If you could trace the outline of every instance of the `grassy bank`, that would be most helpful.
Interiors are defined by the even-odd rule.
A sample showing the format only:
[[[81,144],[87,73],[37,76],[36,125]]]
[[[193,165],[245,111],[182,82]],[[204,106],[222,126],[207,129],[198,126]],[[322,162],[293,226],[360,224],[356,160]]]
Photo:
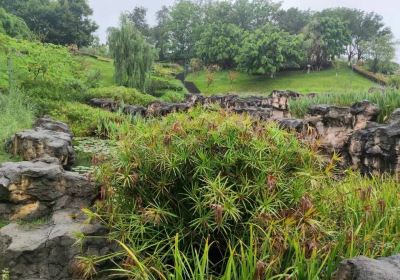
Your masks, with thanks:
[[[379,120],[381,122],[385,121],[395,109],[400,108],[400,90],[387,89],[386,91],[371,92],[365,91],[352,91],[340,92],[325,94],[319,94],[312,98],[304,98],[290,101],[290,112],[296,117],[302,118],[307,113],[308,109],[311,105],[322,104],[328,104],[340,106],[350,106],[356,102],[367,100],[375,104],[377,104],[380,109]]]
[[[226,93],[255,94],[253,93],[262,94],[269,93],[273,90],[291,90],[303,93],[309,93],[313,92],[320,93],[354,90],[363,91],[367,91],[376,84],[349,69],[345,64],[340,64],[337,70],[334,68],[317,72],[313,72],[309,74],[303,71],[284,72],[278,73],[276,77],[272,79],[265,76],[261,76],[249,75],[245,73],[239,73],[237,79],[231,83],[228,75],[228,71],[222,71],[215,73],[215,81],[208,87],[206,73],[203,71],[191,74],[186,79],[195,83],[202,93],[209,94]]]

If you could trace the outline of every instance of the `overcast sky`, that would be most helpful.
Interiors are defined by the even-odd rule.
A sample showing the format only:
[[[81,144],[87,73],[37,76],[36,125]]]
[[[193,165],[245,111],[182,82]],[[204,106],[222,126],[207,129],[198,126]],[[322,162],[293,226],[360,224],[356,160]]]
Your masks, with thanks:
[[[283,0],[283,8],[297,7],[304,9],[320,10],[325,8],[342,6],[346,7],[357,8],[367,11],[373,11],[383,16],[386,24],[391,27],[397,39],[400,39],[400,0],[312,0]],[[151,25],[155,20],[155,13],[164,5],[170,5],[174,3],[174,0],[89,0],[89,2],[94,11],[94,20],[98,23],[100,27],[97,33],[103,43],[106,39],[106,31],[109,26],[117,26],[120,13],[124,11],[131,10],[136,6],[142,6],[148,8],[148,19]],[[400,60],[400,52],[397,59]]]

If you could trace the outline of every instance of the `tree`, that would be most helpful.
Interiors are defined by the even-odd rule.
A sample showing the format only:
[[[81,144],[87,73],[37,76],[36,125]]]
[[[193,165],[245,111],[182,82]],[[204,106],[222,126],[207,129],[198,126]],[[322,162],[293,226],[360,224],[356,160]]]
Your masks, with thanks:
[[[142,35],[147,36],[149,35],[149,31],[150,29],[146,19],[147,11],[147,9],[143,7],[136,7],[130,12],[126,12],[126,16],[134,25],[138,31],[142,33]]]
[[[299,34],[307,24],[311,21],[312,13],[310,10],[304,11],[300,10],[296,8],[291,8],[287,10],[280,10],[277,14],[276,19],[277,17],[277,22],[280,28],[287,32],[291,33],[292,34]]]
[[[98,27],[90,18],[93,12],[86,0],[0,0],[0,6],[10,13],[14,14],[23,19],[31,30],[37,37],[46,42],[64,45],[69,44],[75,44],[79,46],[87,46],[93,41],[93,33]]]
[[[254,30],[263,26],[268,23],[272,23],[276,18],[277,13],[281,5],[280,3],[275,3],[269,0],[236,0],[233,5],[232,10],[233,10],[232,15],[235,24],[241,28],[247,30]]]
[[[365,51],[365,56],[367,59],[367,65],[369,69],[375,73],[380,72],[384,73],[391,72],[389,68],[392,66],[392,61],[395,57],[395,50],[396,42],[394,42],[392,34],[385,34],[376,37],[369,41],[364,42],[360,43]]]
[[[172,7],[169,14],[168,27],[171,43],[169,46],[169,51],[173,60],[186,62],[193,56],[194,46],[199,34],[201,26],[202,13],[201,6],[198,4],[188,0],[180,0]]]
[[[240,49],[237,59],[238,65],[239,68],[249,73],[254,73],[271,74],[272,78],[283,66],[290,64],[295,64],[301,61],[303,57],[302,46],[302,40],[301,36],[293,35],[282,31],[277,27],[270,24],[265,25],[265,26],[247,34]]]
[[[147,43],[145,39],[130,20],[128,20],[126,16],[122,16],[121,19],[120,27],[109,29],[108,42],[111,54],[114,59],[115,71],[115,79],[118,84],[129,87],[135,87],[145,91],[146,89],[146,83],[154,61],[156,54],[154,47]]]
[[[329,63],[329,61],[334,60],[335,57],[345,53],[346,47],[349,43],[351,39],[343,23],[338,19],[327,17],[320,18],[315,18],[306,28],[305,32],[308,45],[308,57],[309,63],[315,66],[318,70]]]
[[[2,8],[0,8],[0,33],[4,33],[10,36],[11,37],[17,38],[28,39],[32,37],[32,34],[28,27],[24,21],[24,20],[18,17],[8,13]]]
[[[168,51],[170,38],[169,37],[168,23],[169,19],[169,11],[168,7],[164,6],[156,13],[157,24],[152,30],[152,34],[154,42],[156,47],[159,52],[159,58],[160,60],[164,60],[168,58]]]
[[[207,64],[217,64],[224,68],[229,68],[235,65],[235,57],[237,56],[239,49],[239,44],[241,43],[242,35],[244,31],[235,25],[231,24],[225,24],[223,23],[219,24],[213,23],[215,24],[208,24],[204,29],[200,36],[200,40],[196,44],[196,55],[200,58]]]
[[[383,17],[373,12],[367,13],[361,10],[342,7],[338,8],[333,8],[324,10],[318,14],[321,17],[328,17],[340,19],[344,24],[350,36],[351,40],[347,46],[346,51],[349,63],[354,57],[358,60],[362,59],[365,51],[362,42],[369,41],[378,36],[391,33],[390,29],[387,28],[383,22]]]

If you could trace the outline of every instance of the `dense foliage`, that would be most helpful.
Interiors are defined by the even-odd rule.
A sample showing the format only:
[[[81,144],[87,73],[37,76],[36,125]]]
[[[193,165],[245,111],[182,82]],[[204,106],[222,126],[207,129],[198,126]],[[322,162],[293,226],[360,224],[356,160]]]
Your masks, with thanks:
[[[343,23],[336,18],[321,17],[313,20],[306,28],[305,32],[308,45],[308,61],[319,70],[337,57],[345,53],[345,46],[350,43],[350,37]]]
[[[390,28],[386,27],[381,16],[373,12],[369,13],[357,9],[343,8],[334,8],[316,12],[308,10],[303,11],[296,8],[282,9],[281,4],[268,0],[203,1],[189,0],[180,0],[170,7],[164,7],[157,13],[157,25],[150,29],[145,20],[146,9],[138,7],[129,14],[132,22],[156,45],[160,52],[160,58],[164,60],[168,59],[188,64],[191,59],[200,58],[206,66],[216,64],[223,68],[236,67],[238,58],[248,55],[248,49],[242,48],[243,52],[238,49],[238,43],[244,34],[260,41],[252,43],[262,46],[264,38],[256,34],[266,25],[274,26],[283,37],[282,40],[291,39],[295,42],[287,42],[296,47],[293,51],[305,58],[299,63],[280,66],[281,60],[271,61],[273,65],[267,70],[280,69],[293,69],[295,66],[305,68],[310,65],[316,69],[326,66],[330,66],[332,61],[346,54],[350,63],[368,58],[367,43],[373,42],[375,38],[384,35],[392,34]],[[252,50],[252,57],[258,57],[258,64],[265,64],[259,60],[264,56],[268,57],[268,50],[261,48]],[[294,35],[305,35],[294,37],[287,37],[282,30]],[[297,44],[301,37],[306,41],[302,44]],[[283,53],[283,60],[290,60],[294,57],[286,57]],[[382,59],[381,64],[388,63]]]
[[[232,115],[223,111],[207,112],[195,109],[187,114],[174,114],[162,119],[137,120],[135,124],[122,124],[114,135],[119,141],[113,160],[99,168],[105,201],[98,204],[99,214],[95,215],[111,228],[111,237],[122,243],[122,253],[113,259],[120,267],[117,273],[137,279],[230,279],[316,279],[329,279],[342,258],[363,254],[370,256],[387,255],[398,251],[399,201],[393,193],[398,193],[395,180],[376,178],[369,180],[350,173],[339,182],[334,179],[336,157],[323,163],[313,149],[303,144],[293,135],[267,123],[255,122],[246,116]]]
[[[28,39],[32,36],[31,32],[26,24],[23,19],[19,18],[18,17],[8,13],[2,8],[0,8],[0,33],[4,33],[12,37],[17,38]]]
[[[93,32],[97,30],[97,26],[90,18],[93,12],[86,0],[0,0],[0,7],[3,7],[6,11],[15,15],[23,19],[29,27],[36,35],[37,37],[45,42],[64,45],[69,44],[75,44],[79,46],[85,46],[90,44],[93,40]]]
[[[126,16],[122,16],[120,26],[119,28],[113,28],[109,30],[108,42],[111,54],[114,60],[115,70],[115,80],[120,86],[135,87],[144,91],[146,88],[147,82],[156,54],[154,49],[145,39],[136,28],[134,24],[130,22]]]
[[[244,70],[249,73],[259,73],[266,74],[270,73],[273,78],[275,73],[285,66],[288,67],[295,67],[299,65],[303,58],[302,38],[298,36],[281,31],[277,27],[270,25],[265,25],[265,26],[254,31],[248,34],[242,42],[239,54],[236,58],[239,68]]]
[[[3,65],[7,65],[7,59],[12,64],[13,78],[17,86],[25,90],[27,94],[33,97],[42,98],[50,96],[54,98],[64,99],[81,91],[84,86],[83,79],[84,81],[84,71],[69,52],[67,48],[50,44],[43,44],[39,42],[13,39],[8,36],[0,34],[0,41],[3,47],[0,51],[0,59]],[[8,85],[8,78],[7,71],[0,72],[0,89],[7,89]]]

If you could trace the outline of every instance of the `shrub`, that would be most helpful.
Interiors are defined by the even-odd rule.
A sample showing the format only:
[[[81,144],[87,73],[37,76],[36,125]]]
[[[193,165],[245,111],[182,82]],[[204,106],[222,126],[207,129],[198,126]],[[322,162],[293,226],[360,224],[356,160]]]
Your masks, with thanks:
[[[339,262],[344,258],[362,255],[372,257],[389,255],[399,251],[400,204],[396,180],[389,177],[364,178],[350,172],[343,172],[346,176],[339,181],[332,178],[328,169],[324,170],[319,157],[293,135],[279,129],[275,125],[253,121],[246,116],[230,115],[222,111],[208,113],[195,108],[187,114],[172,114],[160,120],[138,120],[135,125],[124,123],[115,136],[120,140],[114,159],[99,169],[99,177],[104,184],[105,205],[98,204],[101,213],[98,217],[110,227],[111,237],[117,239],[122,247],[122,257],[113,260],[120,264],[119,271],[133,279],[289,279],[330,279]]]
[[[390,77],[388,82],[388,86],[389,86],[395,89],[400,89],[400,76],[398,75],[394,75]]]
[[[156,76],[167,78],[173,78],[180,73],[181,73],[184,71],[183,67],[178,64],[172,63],[156,63],[153,68],[153,75]]]
[[[126,102],[124,103],[130,104],[143,105],[147,105],[152,102],[156,100],[153,96],[139,92],[137,89],[120,86],[109,86],[111,87],[106,87],[90,89],[84,96],[86,101],[92,98],[111,98],[117,101]]]
[[[160,99],[161,100],[165,102],[174,103],[178,103],[184,101],[184,94],[183,94],[180,92],[173,91],[167,90],[169,91],[164,92]]]
[[[16,16],[6,12],[3,8],[0,8],[0,33],[4,33],[12,37],[22,39],[29,39],[33,37],[31,32],[29,28],[26,24],[24,20]]]
[[[249,224],[254,223],[260,226],[270,218],[276,220],[276,235],[285,234],[277,228],[284,227],[283,217],[288,209],[298,209],[303,200],[308,199],[308,192],[314,188],[319,171],[318,159],[292,135],[270,124],[254,123],[247,117],[236,115],[228,116],[224,113],[206,113],[201,110],[194,110],[188,114],[173,114],[161,120],[138,121],[135,126],[123,129],[124,133],[118,135],[118,139],[124,139],[120,146],[120,151],[114,162],[103,168],[109,171],[102,174],[102,182],[112,182],[108,187],[116,192],[110,201],[113,213],[118,213],[120,224],[131,228],[122,228],[115,234],[124,240],[134,241],[138,238],[144,242],[157,242],[179,234],[182,238],[179,243],[184,252],[188,252],[199,244],[203,244],[208,237],[210,242],[216,242],[221,251],[222,257],[229,253],[227,249],[229,244],[237,244],[238,240],[249,241]],[[292,234],[299,233],[293,223]],[[125,230],[129,232],[128,236],[120,236]],[[303,214],[310,209],[303,209]]]
[[[125,118],[124,116],[116,113],[112,113],[98,108],[93,108],[84,104],[76,102],[54,102],[50,103],[47,99],[46,103],[50,106],[49,114],[56,119],[67,123],[71,128],[75,136],[79,137],[92,136],[107,137],[109,133],[108,127],[110,122],[121,123]]]
[[[165,92],[166,91],[173,91],[180,92],[184,91],[184,88],[182,84],[179,80],[163,78],[161,77],[152,77],[151,80],[148,90],[149,94],[150,94],[156,97],[161,97]]]

